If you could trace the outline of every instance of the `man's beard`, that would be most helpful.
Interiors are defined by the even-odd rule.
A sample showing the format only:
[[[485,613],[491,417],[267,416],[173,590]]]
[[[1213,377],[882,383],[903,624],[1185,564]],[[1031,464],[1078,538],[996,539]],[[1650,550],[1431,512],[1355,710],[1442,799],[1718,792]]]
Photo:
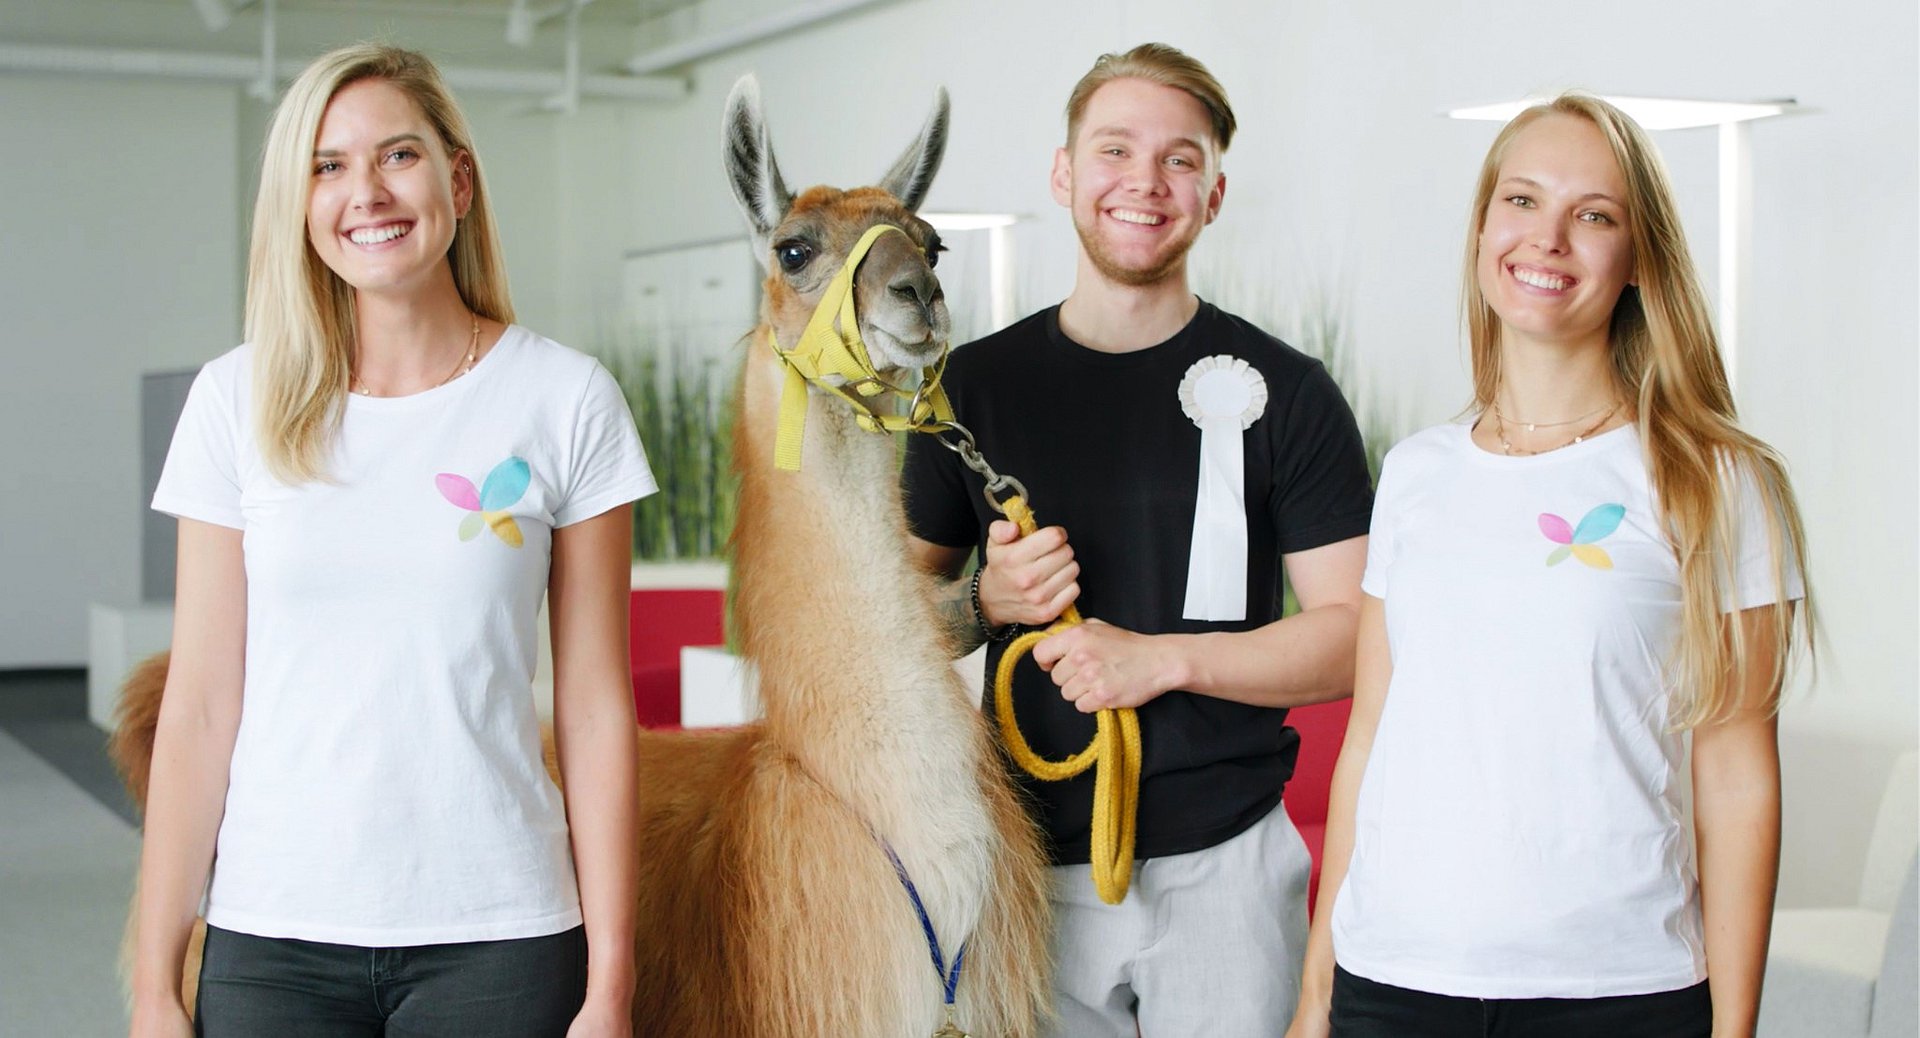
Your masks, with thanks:
[[[1182,266],[1187,255],[1195,243],[1197,236],[1173,244],[1159,261],[1146,268],[1126,267],[1106,252],[1103,242],[1075,220],[1075,228],[1083,249],[1089,260],[1102,276],[1117,284],[1133,287],[1149,286],[1162,282]]]

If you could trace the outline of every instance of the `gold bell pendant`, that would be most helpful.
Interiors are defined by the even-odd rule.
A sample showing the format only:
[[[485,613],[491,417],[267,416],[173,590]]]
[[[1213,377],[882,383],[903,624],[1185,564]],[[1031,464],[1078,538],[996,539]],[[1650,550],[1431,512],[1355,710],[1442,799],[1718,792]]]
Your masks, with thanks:
[[[932,1038],[972,1038],[967,1033],[959,1029],[954,1023],[952,1005],[947,1005],[946,1010],[946,1021],[933,1033]]]

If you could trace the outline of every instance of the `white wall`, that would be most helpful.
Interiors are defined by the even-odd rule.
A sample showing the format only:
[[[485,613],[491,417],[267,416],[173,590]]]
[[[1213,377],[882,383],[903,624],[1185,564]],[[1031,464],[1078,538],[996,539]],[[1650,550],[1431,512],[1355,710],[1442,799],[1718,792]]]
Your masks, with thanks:
[[[88,602],[132,602],[138,597],[141,494],[137,431],[140,374],[145,370],[190,367],[238,341],[240,303],[235,205],[235,93],[230,89],[183,83],[152,84],[130,91],[124,84],[44,77],[0,76],[0,363],[4,368],[0,425],[5,493],[0,495],[0,590],[7,620],[0,624],[0,667],[76,664],[85,657]]]
[[[10,490],[0,498],[0,668],[83,665],[87,656],[87,604],[132,604],[139,596],[139,524],[143,509],[137,437],[139,377],[144,371],[194,368],[240,342],[247,244],[261,148],[272,109],[234,85],[172,80],[0,74],[0,365],[3,371],[0,442],[10,445],[0,472]],[[476,93],[462,99],[484,157],[521,322],[543,329],[556,325],[563,240],[555,225],[559,172],[555,116],[529,114],[530,97]],[[190,23],[169,46],[205,50],[189,5],[181,4],[171,20]],[[33,10],[0,0],[0,24],[31,30]],[[132,4],[134,28],[165,30],[150,4]],[[372,31],[339,33],[341,43]]]
[[[1458,270],[1470,184],[1496,126],[1440,119],[1441,109],[1573,85],[1610,93],[1739,98],[1796,97],[1807,111],[1753,127],[1753,281],[1744,319],[1739,391],[1748,425],[1787,455],[1806,511],[1825,638],[1817,689],[1796,694],[1784,717],[1789,812],[1784,904],[1850,895],[1881,775],[1895,748],[1916,742],[1916,536],[1911,528],[1920,455],[1916,361],[1916,92],[1912,77],[1861,76],[1861,68],[1914,69],[1917,12],[1907,0],[1847,4],[1630,1],[1592,10],[1504,5],[1233,0],[1188,4],[919,1],[896,5],[698,66],[690,104],[592,113],[562,128],[568,254],[561,322],[572,330],[607,320],[619,251],[733,234],[739,220],[721,174],[718,121],[727,89],[742,71],[758,71],[782,168],[793,184],[870,182],[917,127],[936,83],[953,92],[953,140],[928,208],[1014,211],[1033,217],[1016,231],[1025,305],[1056,300],[1071,284],[1071,225],[1046,195],[1045,175],[1069,87],[1097,53],[1158,37],[1206,60],[1229,88],[1243,127],[1226,161],[1229,187],[1223,218],[1204,237],[1195,268],[1202,285],[1271,283],[1282,298],[1317,280],[1342,291],[1372,389],[1391,396],[1407,430],[1452,416],[1467,399],[1466,366],[1457,331]],[[1715,289],[1716,143],[1711,129],[1660,134],[1706,283]],[[1851,771],[1832,774],[1836,744],[1858,744]]]

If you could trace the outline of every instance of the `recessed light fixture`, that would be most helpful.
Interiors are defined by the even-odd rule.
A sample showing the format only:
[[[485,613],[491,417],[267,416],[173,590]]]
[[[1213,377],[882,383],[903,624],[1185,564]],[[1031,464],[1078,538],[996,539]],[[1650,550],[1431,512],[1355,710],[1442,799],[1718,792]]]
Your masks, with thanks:
[[[984,230],[1012,226],[1019,219],[1013,214],[992,213],[926,212],[919,215],[937,229],[958,231],[973,230]]]
[[[1647,130],[1683,129],[1739,123],[1779,115],[1798,107],[1792,99],[1741,102],[1655,97],[1601,95],[1602,99],[1620,108]],[[1507,121],[1528,107],[1551,100],[1551,96],[1543,95],[1512,101],[1452,109],[1445,113],[1451,118],[1466,120]]]

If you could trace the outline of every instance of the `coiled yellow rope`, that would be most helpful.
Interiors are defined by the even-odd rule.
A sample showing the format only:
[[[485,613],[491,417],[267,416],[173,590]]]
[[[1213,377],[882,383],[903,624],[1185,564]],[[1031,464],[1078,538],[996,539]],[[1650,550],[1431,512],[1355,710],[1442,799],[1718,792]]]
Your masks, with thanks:
[[[1091,867],[1096,891],[1105,903],[1122,903],[1129,888],[1134,853],[1142,741],[1134,708],[1101,709],[1096,713],[1096,736],[1086,748],[1062,761],[1049,761],[1037,755],[1020,732],[1013,708],[1012,685],[1015,666],[1042,639],[1084,623],[1076,608],[1070,604],[1055,623],[1045,629],[1028,632],[1010,642],[999,661],[995,678],[995,712],[1002,738],[1014,761],[1033,777],[1047,782],[1075,778],[1092,766],[1096,767],[1091,837]],[[1024,537],[1038,530],[1032,511],[1021,496],[1012,496],[1003,503],[1006,516],[1018,525]]]

